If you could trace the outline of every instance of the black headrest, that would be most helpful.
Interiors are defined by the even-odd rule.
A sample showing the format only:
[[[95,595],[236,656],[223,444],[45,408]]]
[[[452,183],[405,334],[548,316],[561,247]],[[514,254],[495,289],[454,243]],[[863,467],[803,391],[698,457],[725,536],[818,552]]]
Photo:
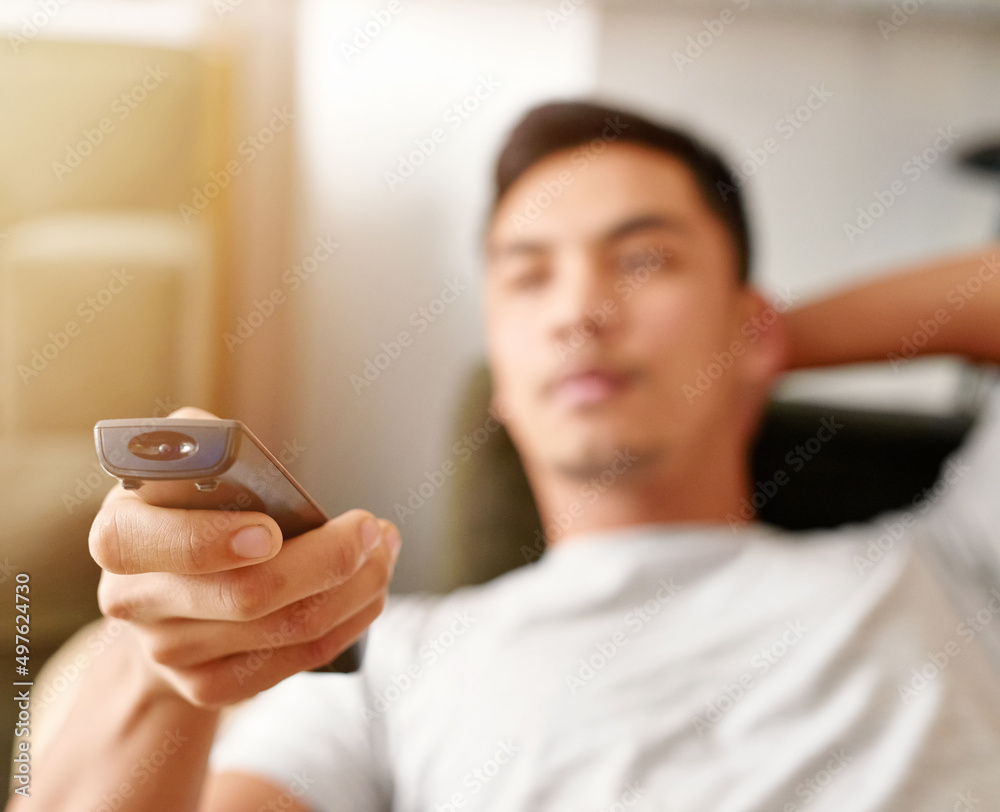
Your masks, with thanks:
[[[752,453],[753,493],[751,498],[761,520],[791,530],[832,527],[849,522],[863,521],[886,511],[911,506],[934,484],[944,459],[959,446],[975,419],[970,415],[935,416],[824,407],[811,404],[774,402],[770,403]]]

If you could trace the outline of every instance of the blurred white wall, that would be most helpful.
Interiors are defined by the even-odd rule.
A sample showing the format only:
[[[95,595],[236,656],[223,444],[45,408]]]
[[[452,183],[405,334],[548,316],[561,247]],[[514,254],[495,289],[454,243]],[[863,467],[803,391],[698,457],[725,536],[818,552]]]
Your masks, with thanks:
[[[295,470],[331,511],[360,506],[398,520],[397,508],[451,457],[448,431],[463,375],[483,355],[479,322],[478,239],[489,194],[492,161],[506,131],[529,105],[542,99],[595,93],[695,127],[738,163],[773,137],[777,146],[746,184],[756,225],[758,279],[767,290],[787,284],[805,298],[891,263],[975,244],[990,235],[1000,218],[1000,189],[954,172],[954,153],[981,135],[1000,136],[1000,33],[993,18],[961,21],[929,11],[916,13],[887,37],[877,26],[892,4],[853,14],[780,14],[747,2],[688,4],[617,3],[604,6],[594,0],[530,2],[304,0],[299,19],[300,259],[310,256],[324,237],[339,243],[330,261],[318,264],[289,298],[297,338],[295,395],[285,402],[294,436],[305,448]],[[442,494],[438,491],[401,524],[405,544],[394,584],[398,590],[437,586]],[[843,227],[896,180],[906,190],[881,218],[852,242]],[[906,161],[932,144],[940,127],[961,136],[918,180],[903,170]],[[730,21],[689,64],[674,57],[724,12]],[[386,177],[422,143],[429,154],[402,182]],[[809,101],[816,107],[799,128],[775,123]],[[432,323],[420,316],[421,307],[441,311]],[[459,116],[452,108],[464,102],[477,108]]]
[[[688,37],[696,37],[720,15],[681,8],[668,13],[623,7],[605,15],[602,26],[599,91],[649,112],[689,123],[724,150],[734,164],[760,157],[765,140],[773,137],[777,147],[746,182],[756,228],[758,280],[766,287],[789,284],[806,294],[839,285],[879,265],[965,247],[993,231],[1000,219],[1000,188],[955,171],[955,155],[984,136],[1000,139],[1000,27],[934,14],[915,14],[896,32],[878,26],[892,17],[884,9],[867,14],[810,16],[804,14],[738,11],[748,0],[725,3],[736,18],[695,59],[685,60]],[[845,234],[844,223],[857,224],[859,206],[867,207],[897,179],[906,188],[883,216],[861,234]],[[907,161],[934,144],[939,127],[958,137],[926,171]],[[795,112],[809,101],[818,109]]]

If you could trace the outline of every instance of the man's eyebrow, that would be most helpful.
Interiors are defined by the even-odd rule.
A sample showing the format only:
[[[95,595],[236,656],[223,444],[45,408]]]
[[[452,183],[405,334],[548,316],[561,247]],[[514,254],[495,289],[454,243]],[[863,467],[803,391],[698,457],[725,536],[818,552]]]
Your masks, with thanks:
[[[514,257],[521,255],[534,255],[541,254],[550,249],[550,246],[545,242],[534,240],[516,240],[518,241],[496,244],[491,244],[487,246],[487,256],[491,259]]]
[[[651,229],[668,230],[683,234],[690,230],[688,226],[679,219],[656,213],[650,213],[632,217],[615,226],[601,236],[601,241],[610,242],[629,236],[635,232]]]
[[[689,232],[690,228],[682,220],[657,213],[649,213],[631,217],[614,226],[598,238],[602,242],[611,242],[629,236],[634,233],[649,229],[668,230],[681,234]],[[487,245],[487,257],[492,259],[543,254],[552,248],[551,244],[542,240],[523,239]]]

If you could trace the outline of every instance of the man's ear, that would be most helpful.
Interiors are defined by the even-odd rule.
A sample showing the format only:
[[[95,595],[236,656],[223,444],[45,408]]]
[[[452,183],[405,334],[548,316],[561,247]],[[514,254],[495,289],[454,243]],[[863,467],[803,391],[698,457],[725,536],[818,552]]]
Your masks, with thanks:
[[[788,337],[783,314],[771,304],[753,287],[748,286],[743,289],[743,312],[736,339],[746,348],[740,367],[744,383],[748,388],[768,391],[776,380],[787,367],[788,353]]]

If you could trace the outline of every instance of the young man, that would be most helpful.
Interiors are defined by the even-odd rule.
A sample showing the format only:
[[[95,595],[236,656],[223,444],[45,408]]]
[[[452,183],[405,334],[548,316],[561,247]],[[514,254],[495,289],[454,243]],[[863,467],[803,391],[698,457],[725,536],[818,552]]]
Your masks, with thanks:
[[[884,519],[901,530],[876,562],[868,552],[882,525],[794,535],[752,522],[734,530],[727,521],[750,495],[747,450],[770,385],[784,368],[887,358],[926,319],[948,310],[923,350],[1000,361],[1000,246],[895,274],[776,318],[771,306],[746,283],[750,246],[738,191],[720,161],[685,136],[621,111],[573,103],[540,107],[524,118],[501,155],[487,245],[485,320],[496,407],[522,456],[543,520],[569,515],[573,522],[536,563],[452,595],[395,597],[372,628],[363,672],[352,676],[297,674],[343,649],[377,615],[399,543],[395,529],[356,510],[283,547],[267,517],[242,515],[233,545],[205,542],[206,516],[148,507],[116,489],[93,527],[92,551],[104,568],[100,602],[107,615],[127,621],[118,643],[86,670],[62,733],[34,766],[33,784],[49,809],[264,810],[783,810],[937,810],[1000,805],[1000,648],[993,617],[1000,612],[1000,401],[993,399],[931,506]],[[221,707],[266,689],[227,721],[205,770]],[[710,387],[691,388],[720,352],[733,362]],[[977,293],[952,306],[950,294],[977,279]],[[581,498],[596,476],[603,484],[597,498]],[[169,735],[172,753],[151,761]]]

